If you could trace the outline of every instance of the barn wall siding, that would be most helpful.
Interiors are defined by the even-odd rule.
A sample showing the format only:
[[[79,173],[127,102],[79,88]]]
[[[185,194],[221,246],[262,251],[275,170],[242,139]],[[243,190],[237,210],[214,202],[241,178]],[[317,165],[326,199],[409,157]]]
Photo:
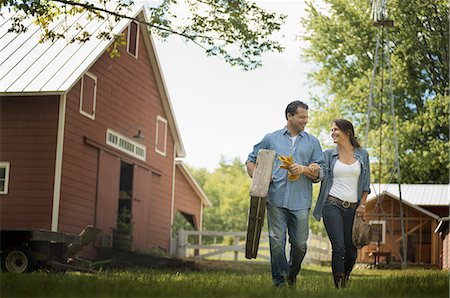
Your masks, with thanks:
[[[5,195],[0,195],[0,224],[2,228],[14,227],[50,229],[54,179],[59,100],[59,96],[13,97],[1,96],[0,101],[0,160],[10,162],[9,192]]]
[[[200,230],[200,220],[201,204],[201,200],[192,188],[192,187],[181,172],[181,171],[177,166],[176,170],[175,193],[175,208],[174,212],[181,211],[194,216],[196,224],[196,228]]]

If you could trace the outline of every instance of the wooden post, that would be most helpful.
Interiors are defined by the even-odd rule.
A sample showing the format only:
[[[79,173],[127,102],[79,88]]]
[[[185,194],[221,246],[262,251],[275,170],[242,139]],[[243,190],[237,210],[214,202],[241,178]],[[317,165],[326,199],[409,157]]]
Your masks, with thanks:
[[[437,221],[432,219],[431,224],[431,264],[434,265],[439,265],[439,233],[434,233],[434,232],[436,229],[437,225]]]
[[[178,233],[178,257],[180,257],[182,258],[187,256],[186,246],[187,244],[187,236],[186,232],[182,229],[180,229]]]
[[[234,238],[233,246],[237,249],[234,252],[234,261],[238,261],[238,253],[239,253],[238,249],[239,245],[239,241],[240,237],[236,235]]]

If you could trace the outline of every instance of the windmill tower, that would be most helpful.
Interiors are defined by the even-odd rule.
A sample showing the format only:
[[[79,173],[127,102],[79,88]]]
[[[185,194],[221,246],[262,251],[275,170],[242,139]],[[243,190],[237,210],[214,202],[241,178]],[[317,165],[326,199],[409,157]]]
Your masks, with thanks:
[[[369,149],[369,138],[370,118],[372,107],[374,107],[375,89],[375,82],[378,76],[381,83],[379,95],[380,99],[379,110],[380,128],[383,121],[383,97],[384,93],[389,100],[390,106],[390,116],[392,121],[395,150],[395,165],[389,179],[390,181],[396,173],[399,192],[399,204],[401,232],[401,246],[402,250],[400,254],[402,268],[406,268],[407,262],[406,258],[407,254],[407,248],[405,236],[405,231],[403,209],[403,204],[401,188],[401,175],[398,149],[397,128],[394,105],[394,100],[392,86],[392,80],[390,58],[389,28],[394,27],[394,21],[389,19],[387,11],[387,0],[372,0],[372,12],[371,16],[373,20],[373,26],[377,27],[377,39],[374,58],[374,64],[370,88],[370,94],[368,102],[365,138],[365,146]],[[382,130],[380,130],[379,175],[379,179],[381,179],[382,159]],[[386,215],[382,207],[382,203],[383,197],[380,197],[375,210],[378,210],[379,217],[385,217]],[[388,83],[385,91],[384,84],[384,62],[387,67]],[[392,229],[388,223],[388,231],[393,234]],[[380,246],[380,242],[378,242],[378,250]],[[382,190],[378,190],[379,195]]]

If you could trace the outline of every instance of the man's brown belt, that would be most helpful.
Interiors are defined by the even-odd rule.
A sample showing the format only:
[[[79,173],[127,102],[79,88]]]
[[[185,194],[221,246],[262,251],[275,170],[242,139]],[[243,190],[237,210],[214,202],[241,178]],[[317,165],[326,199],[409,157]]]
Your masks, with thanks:
[[[348,208],[356,208],[358,204],[359,203],[351,203],[347,201],[344,201],[340,199],[330,195],[329,194],[327,199],[332,202],[338,203],[339,204],[343,206],[341,207]]]

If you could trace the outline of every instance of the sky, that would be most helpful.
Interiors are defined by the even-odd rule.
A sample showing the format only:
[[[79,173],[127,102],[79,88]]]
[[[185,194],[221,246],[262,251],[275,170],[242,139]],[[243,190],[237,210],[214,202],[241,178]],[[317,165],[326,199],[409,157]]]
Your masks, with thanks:
[[[300,18],[305,15],[305,1],[292,1],[256,1],[261,7],[287,15],[286,22],[277,38],[285,48],[284,53],[271,53],[263,56],[263,67],[248,72],[231,66],[218,57],[208,57],[201,48],[192,43],[185,42],[179,37],[171,37],[166,43],[155,38],[157,51],[166,85],[186,154],[184,162],[190,166],[197,168],[205,168],[211,171],[219,167],[219,163],[222,158],[228,162],[236,158],[244,162],[255,144],[259,142],[265,134],[284,127],[286,123],[284,112],[288,103],[294,100],[301,100],[309,104],[311,87],[308,83],[307,74],[312,65],[302,61],[301,54],[302,42],[297,38],[301,31]]]

